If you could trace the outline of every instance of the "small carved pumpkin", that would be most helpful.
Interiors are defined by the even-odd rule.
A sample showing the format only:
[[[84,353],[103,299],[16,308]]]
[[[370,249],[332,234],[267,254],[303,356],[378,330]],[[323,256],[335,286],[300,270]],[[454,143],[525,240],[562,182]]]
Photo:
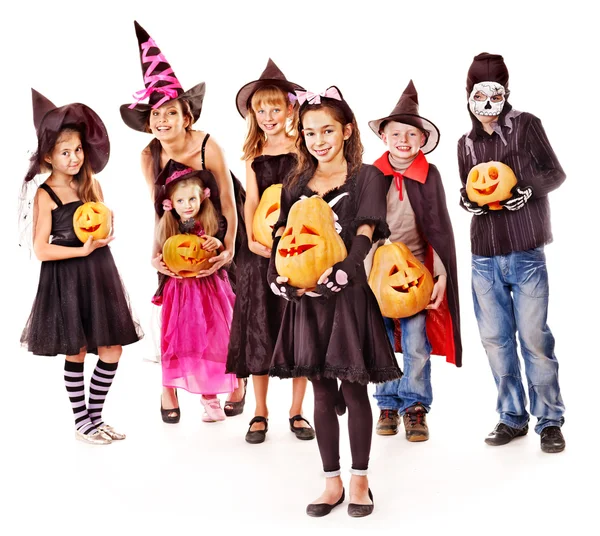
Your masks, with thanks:
[[[112,221],[111,220],[111,211],[107,206],[100,202],[87,202],[78,207],[75,212],[73,218],[73,226],[76,235],[81,242],[85,243],[90,236],[95,240],[107,238],[110,234]]]
[[[280,211],[280,201],[282,188],[282,184],[275,184],[268,187],[262,194],[260,202],[256,209],[253,220],[253,230],[254,240],[271,249],[273,243],[272,234],[273,228],[279,217]]]
[[[163,260],[169,269],[174,273],[182,277],[195,277],[199,271],[208,269],[212,266],[207,260],[217,254],[214,250],[210,252],[202,249],[202,245],[206,239],[204,236],[201,237],[194,234],[177,234],[167,239],[163,246]]]
[[[311,289],[315,287],[319,278],[325,270],[346,258],[347,252],[344,242],[335,229],[335,220],[333,210],[324,200],[317,196],[300,200],[293,204],[289,212],[284,232],[278,245],[276,257],[276,270],[282,276],[288,277],[290,285],[300,288]]]
[[[432,276],[425,266],[418,260],[414,256],[407,246],[399,241],[379,247],[375,253],[373,263],[368,282],[377,299],[383,316],[391,318],[403,318],[412,316],[421,311],[429,304],[434,284]]]
[[[469,200],[476,203],[480,206],[487,204],[491,210],[499,210],[503,208],[499,202],[506,200],[512,197],[511,190],[517,183],[517,179],[514,173],[510,167],[500,162],[491,161],[484,163],[478,164],[471,169],[467,178],[466,190]]]

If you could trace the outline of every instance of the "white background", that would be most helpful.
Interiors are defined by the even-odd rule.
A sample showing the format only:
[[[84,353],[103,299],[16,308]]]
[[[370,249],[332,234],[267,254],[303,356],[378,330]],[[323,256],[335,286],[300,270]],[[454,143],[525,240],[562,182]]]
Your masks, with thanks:
[[[405,533],[522,534],[535,530],[557,535],[563,528],[577,529],[591,522],[598,476],[596,402],[599,354],[596,343],[598,290],[595,275],[598,184],[597,151],[598,30],[588,2],[391,2],[305,2],[171,2],[139,2],[54,3],[19,2],[3,8],[0,42],[3,55],[1,143],[4,189],[2,218],[6,251],[3,264],[2,353],[2,486],[8,500],[2,522],[15,534],[30,534],[41,527],[71,533],[159,534],[167,530],[187,533],[368,528]],[[218,425],[203,425],[198,399],[181,394],[182,420],[180,426],[163,425],[159,416],[160,366],[148,361],[154,354],[151,324],[155,276],[149,264],[153,211],[139,167],[139,154],[151,137],[127,128],[119,116],[119,105],[131,102],[131,93],[143,88],[134,18],[154,37],[186,90],[203,80],[208,84],[203,113],[195,127],[210,132],[223,147],[230,167],[243,181],[241,151],[246,128],[235,107],[235,96],[240,86],[259,77],[270,56],[290,79],[316,92],[337,84],[356,114],[365,147],[365,162],[372,162],[385,149],[366,124],[390,112],[411,77],[418,89],[421,113],[441,129],[441,145],[427,158],[441,170],[456,238],[463,331],[464,367],[458,370],[433,357],[434,406],[429,416],[431,441],[412,445],[401,436],[373,439],[370,480],[377,510],[369,519],[351,520],[342,507],[323,520],[308,519],[303,507],[321,492],[320,463],[316,442],[298,442],[286,428],[291,382],[272,381],[270,431],[265,445],[249,446],[242,439],[253,410],[251,389],[244,415]],[[566,413],[566,452],[544,456],[534,433],[503,448],[488,448],[482,440],[496,423],[494,385],[477,333],[470,292],[469,216],[458,207],[457,139],[470,128],[465,91],[466,73],[474,55],[484,51],[503,54],[509,70],[512,106],[539,116],[568,178],[562,187],[550,195],[555,242],[547,247],[551,292],[549,324],[555,334]],[[111,160],[100,176],[106,202],[116,215],[116,238],[111,248],[147,338],[127,348],[105,410],[110,422],[130,435],[124,443],[102,448],[83,445],[72,440],[72,419],[62,383],[62,359],[29,356],[17,343],[36,289],[39,264],[17,247],[16,208],[20,185],[36,143],[29,88],[34,87],[57,105],[80,101],[92,107],[104,120],[111,138]],[[342,420],[342,467],[350,465],[345,416]],[[312,421],[312,392],[309,385],[304,412]],[[88,358],[86,371],[89,375],[95,360]]]

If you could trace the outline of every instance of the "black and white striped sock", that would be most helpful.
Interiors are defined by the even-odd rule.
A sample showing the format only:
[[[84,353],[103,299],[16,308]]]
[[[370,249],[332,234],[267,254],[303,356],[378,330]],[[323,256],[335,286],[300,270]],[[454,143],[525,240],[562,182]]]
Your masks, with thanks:
[[[96,427],[92,422],[88,413],[85,402],[84,367],[84,363],[65,361],[64,372],[64,378],[66,389],[68,393],[75,419],[75,425],[77,430],[85,435],[95,431]]]
[[[102,420],[101,415],[106,396],[110,388],[118,366],[118,362],[112,363],[106,363],[99,359],[91,379],[89,397],[88,401],[89,415],[94,426],[101,426],[105,423]]]

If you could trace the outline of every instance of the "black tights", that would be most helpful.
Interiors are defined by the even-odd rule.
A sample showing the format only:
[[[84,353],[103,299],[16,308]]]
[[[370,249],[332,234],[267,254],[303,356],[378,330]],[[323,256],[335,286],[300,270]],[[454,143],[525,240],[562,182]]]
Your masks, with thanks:
[[[338,385],[336,379],[323,378],[318,380],[312,380],[314,395],[314,421],[317,440],[325,472],[331,472],[340,470],[339,455],[339,424],[335,406],[338,395]],[[348,411],[348,424],[352,461],[352,469],[359,470],[367,470],[371,444],[373,421],[371,406],[367,390],[367,386],[352,382],[341,381],[341,388]]]

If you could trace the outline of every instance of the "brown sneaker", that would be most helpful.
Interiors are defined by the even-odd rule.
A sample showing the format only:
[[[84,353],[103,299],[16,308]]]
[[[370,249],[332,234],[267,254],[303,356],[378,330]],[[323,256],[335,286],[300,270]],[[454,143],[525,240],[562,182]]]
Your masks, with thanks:
[[[396,435],[398,432],[398,427],[400,418],[397,410],[386,410],[381,410],[379,419],[377,423],[376,430],[377,435]]]
[[[406,439],[411,442],[421,442],[429,439],[429,432],[426,420],[426,412],[422,405],[416,404],[408,408],[403,416],[404,428],[405,426]]]

